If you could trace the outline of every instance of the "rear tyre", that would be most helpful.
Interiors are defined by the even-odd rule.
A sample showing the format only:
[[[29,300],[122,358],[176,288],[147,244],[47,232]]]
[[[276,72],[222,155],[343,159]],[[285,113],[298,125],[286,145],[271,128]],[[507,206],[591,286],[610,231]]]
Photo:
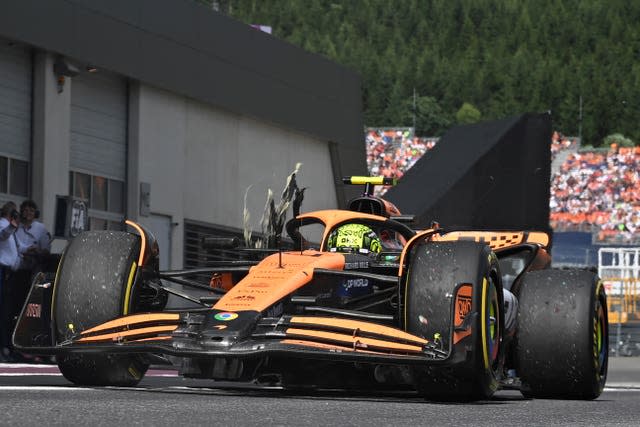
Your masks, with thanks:
[[[516,358],[517,370],[522,382],[522,394],[528,397],[572,399],[595,399],[601,394],[606,380],[608,364],[608,327],[606,297],[602,283],[594,273],[582,270],[545,270],[527,273],[523,276],[519,293],[518,331],[516,335]]]
[[[77,333],[127,313],[134,306],[133,281],[140,249],[140,237],[124,232],[102,231],[89,231],[81,234],[70,242],[62,258],[54,289],[54,317],[56,338],[59,343]],[[111,386],[134,386],[141,380],[148,368],[148,364],[138,355],[77,353],[57,356],[58,367],[66,379],[78,385]]]
[[[416,388],[426,398],[432,400],[475,400],[488,398],[497,390],[504,360],[502,344],[504,329],[503,298],[497,260],[489,246],[473,242],[459,241],[420,244],[411,249],[411,255],[404,294],[405,298],[404,313],[399,313],[405,321],[405,330],[433,341],[439,336],[443,350],[449,353],[449,362],[444,366],[433,365],[415,370]],[[462,295],[462,287],[466,287],[470,309],[461,311],[460,302],[464,303],[464,298],[458,299],[455,295]],[[452,328],[453,323],[463,327],[456,331]]]

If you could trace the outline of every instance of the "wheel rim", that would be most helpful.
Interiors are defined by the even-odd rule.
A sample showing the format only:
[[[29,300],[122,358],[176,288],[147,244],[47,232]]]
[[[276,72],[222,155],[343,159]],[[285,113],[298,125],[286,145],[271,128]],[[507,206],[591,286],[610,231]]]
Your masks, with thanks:
[[[489,323],[488,327],[489,333],[487,337],[489,344],[490,365],[493,366],[497,360],[499,347],[499,320],[498,297],[496,288],[493,279],[489,278],[489,289],[488,298],[489,314],[488,319]]]
[[[601,303],[598,304],[596,319],[595,320],[594,354],[597,356],[598,363],[598,367],[602,370],[604,366],[606,354],[605,331],[606,330],[605,321],[606,321],[603,307]]]
[[[486,368],[495,369],[498,362],[500,343],[500,332],[499,301],[496,287],[493,278],[489,277],[483,281],[483,299],[482,297],[483,328],[482,332],[484,345],[484,358]]]

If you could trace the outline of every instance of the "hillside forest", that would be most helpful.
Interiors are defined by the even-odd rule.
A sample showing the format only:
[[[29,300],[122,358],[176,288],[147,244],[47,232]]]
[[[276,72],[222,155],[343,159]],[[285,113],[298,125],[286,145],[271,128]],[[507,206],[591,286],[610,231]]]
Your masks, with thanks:
[[[418,136],[438,136],[453,125],[502,118],[520,113],[551,111],[555,128],[566,135],[581,136],[583,145],[600,146],[607,135],[622,134],[629,141],[640,142],[640,2],[623,0],[392,0],[229,0],[214,2],[214,7],[245,23],[272,26],[272,36],[285,40],[306,50],[322,55],[359,73],[362,79],[363,112],[366,127],[414,126]]]

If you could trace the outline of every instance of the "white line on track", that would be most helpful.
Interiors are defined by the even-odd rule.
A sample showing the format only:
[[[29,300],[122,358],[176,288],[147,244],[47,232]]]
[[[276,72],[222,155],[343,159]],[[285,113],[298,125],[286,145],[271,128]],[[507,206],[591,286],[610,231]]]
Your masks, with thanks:
[[[609,384],[605,386],[604,391],[636,391],[636,392],[640,391],[640,384],[638,383],[615,383],[613,384]]]
[[[22,368],[45,369],[57,368],[57,365],[49,364],[37,364],[15,363],[0,363],[0,368],[20,369]]]
[[[63,375],[59,371],[57,365],[51,364],[35,364],[13,363],[0,363],[0,377],[7,376],[59,376]],[[147,377],[179,377],[177,370],[154,369],[150,369],[146,374]]]
[[[60,373],[51,373],[45,372],[37,373],[20,373],[4,372],[0,372],[0,377],[15,377],[36,376],[62,376],[62,374]]]
[[[56,391],[60,390],[67,391],[83,391],[94,390],[96,389],[79,387],[69,386],[0,386],[0,392],[5,391],[23,391],[27,390],[32,391]]]

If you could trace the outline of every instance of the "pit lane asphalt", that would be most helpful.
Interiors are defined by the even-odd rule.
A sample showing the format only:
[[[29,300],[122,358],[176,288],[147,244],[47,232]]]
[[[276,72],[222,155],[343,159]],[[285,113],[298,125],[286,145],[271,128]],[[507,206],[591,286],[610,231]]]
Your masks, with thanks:
[[[235,387],[210,381],[181,379],[172,372],[154,370],[134,389],[75,387],[62,378],[53,366],[19,365],[0,365],[0,425],[147,425],[151,426],[200,425],[234,426],[275,425],[305,426],[310,425],[374,425],[378,426],[463,425],[640,425],[640,358],[611,358],[607,387],[602,396],[594,401],[525,400],[517,391],[501,391],[490,400],[466,404],[428,403],[412,394],[382,394],[331,392],[292,394],[280,390],[245,386]]]

